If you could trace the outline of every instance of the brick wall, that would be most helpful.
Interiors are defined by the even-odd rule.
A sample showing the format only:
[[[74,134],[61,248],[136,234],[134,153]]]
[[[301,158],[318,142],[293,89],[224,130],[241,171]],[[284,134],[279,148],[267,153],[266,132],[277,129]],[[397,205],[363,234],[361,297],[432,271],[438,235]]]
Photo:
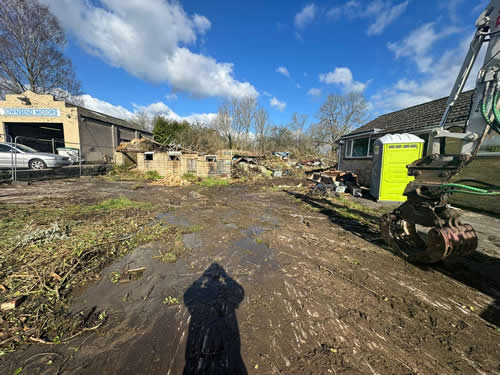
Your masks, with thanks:
[[[356,174],[357,174],[359,183],[364,186],[370,186],[371,171],[372,159],[370,158],[368,159],[343,159],[341,163],[340,168],[344,171],[351,171]]]
[[[130,156],[128,157],[121,152],[115,152],[114,159],[115,164],[119,166],[124,166],[128,167],[136,164],[137,163],[137,157],[137,153],[129,153],[126,155]],[[129,157],[133,160],[136,162],[136,163],[134,163],[129,159]]]
[[[168,163],[169,161],[168,154],[164,152],[155,152],[153,155],[153,160],[145,160],[145,153],[137,153],[137,169],[144,172],[151,171],[155,171],[162,176],[166,176],[172,173],[171,168],[169,173],[169,167]]]
[[[231,158],[217,156],[217,161],[213,162],[207,161],[205,156],[200,156],[197,154],[184,154],[180,155],[180,160],[176,161],[170,160],[167,152],[155,152],[153,155],[153,160],[145,160],[145,153],[137,153],[137,168],[141,171],[156,171],[162,176],[173,175],[182,176],[188,173],[192,173],[202,178],[221,176],[222,177],[230,177],[231,173]]]

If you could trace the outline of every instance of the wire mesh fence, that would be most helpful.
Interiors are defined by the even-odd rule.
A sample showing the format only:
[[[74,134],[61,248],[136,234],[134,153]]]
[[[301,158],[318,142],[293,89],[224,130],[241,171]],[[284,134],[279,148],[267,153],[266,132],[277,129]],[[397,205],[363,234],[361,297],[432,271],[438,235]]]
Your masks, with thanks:
[[[18,171],[62,168],[69,167],[79,169],[78,175],[81,176],[86,165],[108,165],[114,163],[114,155],[115,147],[104,144],[93,144],[67,141],[63,139],[45,139],[22,136],[14,136],[0,133],[0,180],[8,180],[17,181],[18,177]]]

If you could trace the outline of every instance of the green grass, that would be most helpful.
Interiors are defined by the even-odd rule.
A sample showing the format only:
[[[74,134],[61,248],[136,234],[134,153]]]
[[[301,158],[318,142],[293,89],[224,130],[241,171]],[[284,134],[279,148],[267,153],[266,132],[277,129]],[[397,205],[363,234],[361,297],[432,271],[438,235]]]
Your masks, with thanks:
[[[152,204],[149,202],[142,202],[132,201],[128,198],[124,196],[119,196],[121,197],[113,198],[109,199],[96,204],[83,207],[83,211],[98,211],[103,210],[107,211],[112,210],[116,210],[134,208],[141,208],[143,209],[152,208]]]
[[[182,179],[192,183],[196,183],[200,181],[200,178],[194,174],[192,173],[187,173],[182,176]]]
[[[164,178],[156,171],[146,171],[148,172],[144,173],[145,178],[149,180],[158,180]]]
[[[213,177],[209,177],[204,179],[199,183],[201,186],[209,187],[218,186],[223,186],[228,185],[230,184],[229,180],[221,178]]]
[[[167,246],[169,253],[173,253],[169,260],[174,262],[183,250],[181,238],[176,227],[152,223],[152,204],[131,201],[126,196],[106,200],[93,205],[69,204],[60,200],[46,200],[35,204],[0,204],[2,215],[0,222],[0,282],[8,291],[0,293],[0,304],[20,296],[26,296],[25,301],[15,310],[1,312],[6,335],[2,340],[16,336],[11,340],[0,346],[0,353],[8,353],[16,349],[18,345],[29,341],[30,336],[50,342],[59,339],[63,344],[67,338],[82,329],[74,315],[67,313],[68,299],[72,290],[100,277],[100,272],[106,264],[143,244],[159,241]],[[112,281],[118,282],[119,272],[108,275]],[[88,323],[91,327],[96,322],[89,319]]]
[[[338,197],[328,199],[333,203],[340,206],[333,209],[341,216],[345,218],[350,219],[369,225],[374,226],[372,225],[378,226],[378,220],[376,223],[370,216],[374,218],[380,217],[382,213],[381,211],[375,210],[353,201],[347,197],[342,196]]]
[[[198,232],[204,229],[202,225],[192,225],[192,226],[185,228],[181,229],[182,233],[186,234]]]

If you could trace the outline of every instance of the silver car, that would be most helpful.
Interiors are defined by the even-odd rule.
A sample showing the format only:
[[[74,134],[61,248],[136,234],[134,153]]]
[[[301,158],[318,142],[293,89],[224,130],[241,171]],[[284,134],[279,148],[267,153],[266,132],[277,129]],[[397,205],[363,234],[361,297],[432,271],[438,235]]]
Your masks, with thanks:
[[[14,144],[0,142],[0,168],[11,168],[14,162],[17,168],[41,169],[62,167],[72,164],[69,157],[48,153],[39,152],[32,148],[22,144],[12,145]]]

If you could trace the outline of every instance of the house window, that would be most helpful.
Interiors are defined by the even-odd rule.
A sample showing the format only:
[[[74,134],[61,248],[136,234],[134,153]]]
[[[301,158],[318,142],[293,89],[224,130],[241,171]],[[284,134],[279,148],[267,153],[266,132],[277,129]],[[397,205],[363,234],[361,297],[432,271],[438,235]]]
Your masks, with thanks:
[[[352,158],[359,157],[368,157],[373,155],[373,141],[369,138],[360,138],[356,139],[350,140],[346,142],[346,158],[354,157]]]
[[[479,150],[479,153],[483,155],[487,155],[493,153],[500,153],[500,135],[497,133],[492,129],[491,128],[490,132],[483,143]]]
[[[352,151],[352,142],[353,142],[352,140],[348,140],[346,144],[346,155],[344,156],[349,157],[351,157]]]
[[[154,160],[153,159],[153,157],[154,153],[152,152],[147,152],[145,153],[144,154],[144,159],[150,161]]]
[[[169,160],[172,161],[179,161],[180,159],[179,155],[169,155]]]

